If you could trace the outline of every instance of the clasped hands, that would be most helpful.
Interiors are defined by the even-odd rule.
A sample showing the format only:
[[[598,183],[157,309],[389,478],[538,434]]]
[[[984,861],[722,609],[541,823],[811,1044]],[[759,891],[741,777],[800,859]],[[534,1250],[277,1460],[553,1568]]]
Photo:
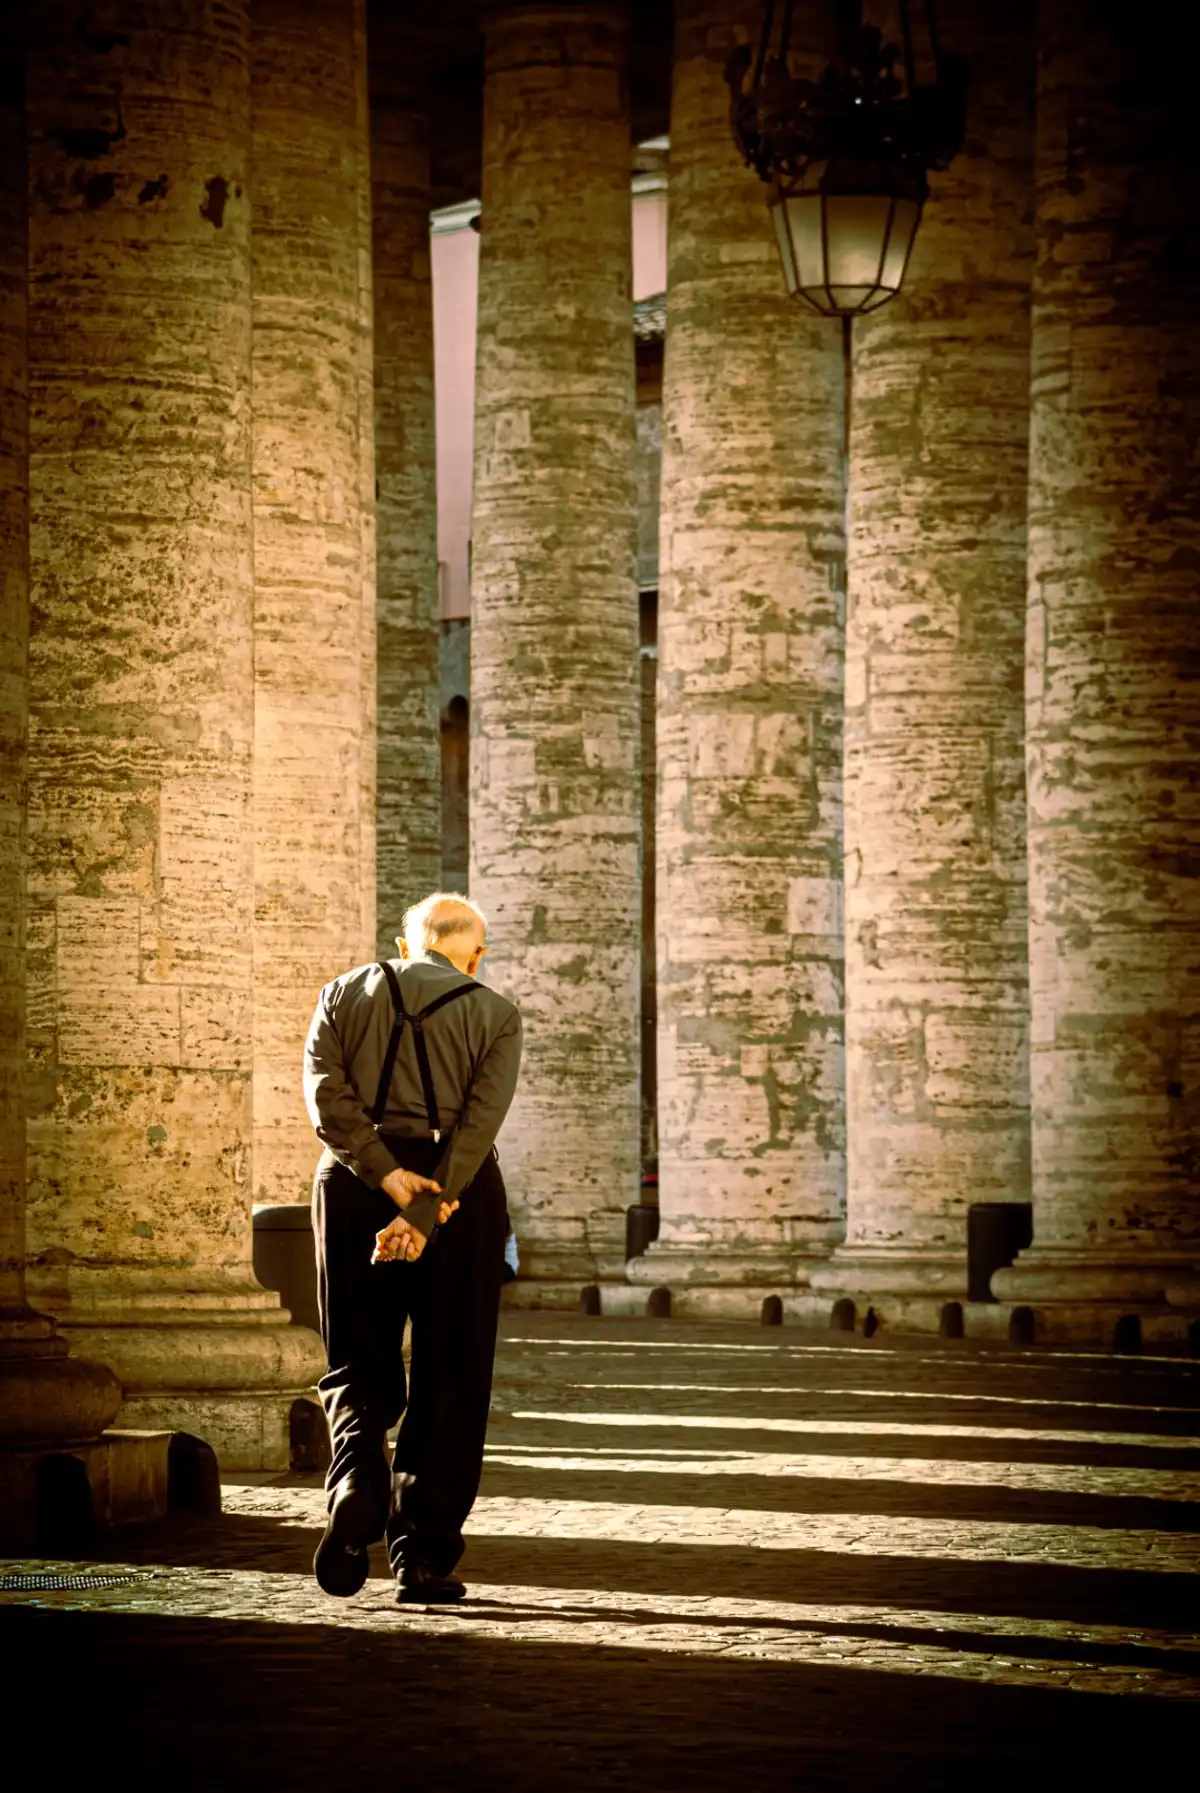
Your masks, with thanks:
[[[427,1239],[400,1214],[377,1234],[371,1262],[414,1261],[422,1255]],[[426,1192],[441,1194],[441,1186],[435,1181],[412,1172],[397,1168],[382,1179],[380,1187],[403,1211],[418,1194]],[[459,1201],[441,1202],[437,1215],[438,1224],[444,1224],[459,1207]]]

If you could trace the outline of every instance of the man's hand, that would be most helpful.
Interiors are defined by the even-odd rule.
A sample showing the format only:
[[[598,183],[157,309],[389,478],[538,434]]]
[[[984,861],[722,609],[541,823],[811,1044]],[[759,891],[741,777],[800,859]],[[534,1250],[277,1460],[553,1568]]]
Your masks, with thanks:
[[[427,1243],[425,1236],[401,1216],[397,1216],[389,1225],[377,1233],[371,1262],[414,1261],[421,1255]],[[460,1203],[441,1203],[438,1213],[438,1223],[443,1225],[457,1209]]]
[[[388,1173],[382,1180],[379,1187],[402,1209],[406,1208],[417,1195],[427,1191],[441,1194],[441,1186],[435,1181],[406,1170],[398,1168]]]
[[[396,1261],[415,1261],[421,1254],[427,1242],[424,1236],[399,1216],[377,1234],[371,1264]]]

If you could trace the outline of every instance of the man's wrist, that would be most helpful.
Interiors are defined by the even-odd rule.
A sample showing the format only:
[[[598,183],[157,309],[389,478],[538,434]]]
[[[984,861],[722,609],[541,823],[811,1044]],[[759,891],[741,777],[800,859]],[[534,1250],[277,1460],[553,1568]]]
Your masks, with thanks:
[[[380,1188],[401,1208],[407,1208],[413,1199],[412,1192],[407,1183],[403,1169],[397,1168],[389,1172],[381,1181]]]

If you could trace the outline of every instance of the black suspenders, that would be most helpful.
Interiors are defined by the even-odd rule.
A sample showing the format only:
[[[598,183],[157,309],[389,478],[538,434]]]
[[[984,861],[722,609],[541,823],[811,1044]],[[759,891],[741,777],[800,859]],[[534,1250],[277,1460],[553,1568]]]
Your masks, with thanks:
[[[477,988],[473,980],[444,992],[414,1015],[405,1010],[399,981],[391,965],[385,961],[380,964],[392,997],[394,1021],[381,1069],[380,1079],[370,1117],[376,1127],[382,1122],[398,1052],[405,1025],[411,1026],[428,1121],[434,1142],[441,1141],[441,1126],[428,1051],[424,1035],[424,1023],[438,1010]]]

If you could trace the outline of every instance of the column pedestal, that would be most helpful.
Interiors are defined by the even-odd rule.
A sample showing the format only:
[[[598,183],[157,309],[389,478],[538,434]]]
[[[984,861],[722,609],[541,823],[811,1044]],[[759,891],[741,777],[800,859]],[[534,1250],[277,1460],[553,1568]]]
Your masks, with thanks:
[[[27,1309],[0,1315],[0,1549],[26,1554],[121,1524],[159,1519],[167,1513],[169,1430],[108,1429],[122,1404],[122,1388],[108,1366],[68,1356],[68,1339],[44,1316]]]
[[[223,1469],[287,1469],[292,1458],[291,1425],[295,1404],[313,1400],[313,1386],[326,1367],[319,1339],[309,1329],[291,1324],[275,1293],[263,1290],[251,1277],[236,1272],[197,1288],[197,1277],[186,1272],[120,1270],[107,1277],[35,1268],[28,1274],[32,1296],[58,1320],[60,1333],[79,1354],[111,1367],[124,1391],[118,1414],[122,1427],[190,1432],[204,1439],[216,1453]]]
[[[1006,1307],[1027,1309],[1036,1343],[1073,1343],[1128,1350],[1132,1336],[1146,1349],[1156,1345],[1200,1355],[1200,1257],[1194,1249],[1150,1251],[1135,1263],[1128,1250],[1083,1252],[1069,1246],[1060,1249],[1035,1244],[1010,1267],[993,1274],[992,1291]]]

